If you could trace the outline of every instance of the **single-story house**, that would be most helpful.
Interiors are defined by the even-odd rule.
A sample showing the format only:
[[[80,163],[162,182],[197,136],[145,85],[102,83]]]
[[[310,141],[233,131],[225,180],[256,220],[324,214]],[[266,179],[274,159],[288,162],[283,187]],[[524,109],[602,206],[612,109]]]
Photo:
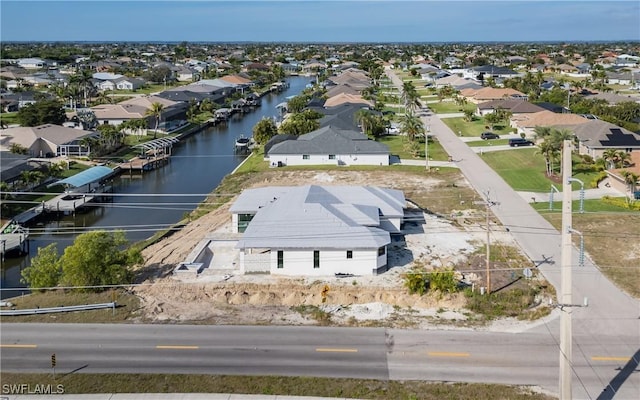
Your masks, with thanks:
[[[528,96],[522,92],[509,88],[503,88],[483,87],[479,89],[468,88],[460,90],[460,94],[468,100],[469,102],[477,104],[488,101],[509,98],[513,99],[528,100]]]
[[[158,96],[146,96],[142,97],[137,97],[123,101],[117,104],[104,104],[92,107],[90,108],[94,113],[99,124],[108,124],[117,126],[126,121],[136,119],[146,119],[150,128],[155,127],[155,117],[151,115],[147,115],[148,110],[152,108],[152,103],[161,103],[164,107],[160,120],[160,122],[178,119],[184,119],[188,107],[188,103],[174,101]]]
[[[498,109],[505,110],[511,112],[513,116],[521,114],[528,114],[543,111],[546,109],[526,101],[517,99],[501,99],[499,100],[494,100],[478,104],[476,110],[476,114],[480,116],[484,116],[488,114],[493,113]]]
[[[324,104],[324,107],[334,107],[343,104],[347,103],[354,104],[361,104],[366,107],[373,108],[374,106],[373,102],[365,99],[360,95],[356,95],[345,93],[341,93],[327,99]]]
[[[362,186],[324,186],[309,185],[296,187],[269,187],[245,190],[231,206],[232,222],[235,232],[244,232],[236,247],[240,250],[240,269],[242,273],[257,271],[267,271],[272,274],[289,275],[322,276],[338,274],[375,275],[387,271],[387,247],[391,242],[390,233],[400,232],[406,205],[404,194],[400,190]]]
[[[519,75],[517,72],[508,68],[499,66],[491,65],[485,65],[481,66],[477,66],[465,69],[463,73],[463,77],[473,79],[477,81],[483,81],[489,77],[496,78],[512,78]]]
[[[527,136],[532,137],[535,133],[535,128],[539,126],[546,127],[552,127],[574,125],[584,124],[590,120],[577,114],[561,113],[555,113],[551,111],[546,110],[535,113],[529,114],[521,114],[511,117],[510,122],[510,126],[513,128],[517,128],[519,134],[523,133]]]
[[[75,156],[87,156],[90,152],[90,148],[82,143],[82,139],[98,136],[100,134],[95,132],[49,124],[32,127],[20,127],[8,128],[0,131],[0,149],[9,150],[12,144],[17,144],[28,149],[28,154],[32,157]]]
[[[300,165],[389,165],[390,151],[388,146],[370,139],[359,131],[338,129],[331,126],[326,126],[312,132],[272,145],[268,142],[265,147],[265,158],[273,166]]]
[[[601,157],[606,150],[611,149],[626,151],[627,153],[636,152],[640,152],[640,134],[628,130],[611,123],[600,120],[587,120],[587,122],[576,126],[566,128],[572,131],[577,138],[579,143],[578,150],[579,154],[586,154],[595,159]]]

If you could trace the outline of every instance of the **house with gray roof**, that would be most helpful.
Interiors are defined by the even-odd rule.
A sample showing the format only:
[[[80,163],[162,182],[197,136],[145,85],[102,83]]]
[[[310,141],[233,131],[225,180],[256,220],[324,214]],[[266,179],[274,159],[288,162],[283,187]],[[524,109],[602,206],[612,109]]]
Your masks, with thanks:
[[[245,190],[230,208],[234,232],[243,234],[235,247],[240,250],[239,265],[241,273],[260,271],[283,275],[325,276],[337,274],[374,275],[387,271],[387,247],[391,242],[391,233],[400,232],[406,205],[404,194],[399,190],[365,186],[324,186],[308,185],[296,187],[268,187]]]
[[[567,129],[571,130],[578,140],[579,145],[578,150],[580,154],[587,154],[595,159],[600,158],[607,149],[612,149],[626,151],[627,153],[636,152],[640,152],[640,134],[628,130],[611,123],[600,120],[590,120],[583,124],[567,127]]]
[[[492,100],[478,104],[476,110],[476,115],[483,116],[492,113],[499,109],[505,110],[511,112],[512,116],[515,115],[533,113],[544,111],[545,108],[536,105],[527,101],[518,99],[501,99],[497,100]]]
[[[390,151],[386,145],[370,139],[362,133],[354,130],[339,129],[329,125],[306,134],[298,136],[294,139],[286,140],[271,146],[264,158],[273,166],[300,165],[389,165]]]
[[[99,136],[99,133],[95,132],[49,124],[32,127],[13,127],[2,130],[0,136],[0,149],[5,150],[9,150],[12,144],[16,144],[28,149],[28,154],[32,157],[75,156],[85,156],[89,154],[90,150],[89,146],[83,143],[82,139]]]

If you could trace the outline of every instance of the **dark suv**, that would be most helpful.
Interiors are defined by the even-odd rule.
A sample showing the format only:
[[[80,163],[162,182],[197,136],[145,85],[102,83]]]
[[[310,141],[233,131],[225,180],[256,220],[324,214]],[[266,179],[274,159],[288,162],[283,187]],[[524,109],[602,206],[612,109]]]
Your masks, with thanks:
[[[524,146],[530,146],[535,144],[531,141],[523,138],[515,138],[513,139],[509,139],[509,146],[513,147]]]
[[[485,140],[492,139],[499,139],[499,135],[496,134],[492,132],[483,132],[481,135],[481,139]]]

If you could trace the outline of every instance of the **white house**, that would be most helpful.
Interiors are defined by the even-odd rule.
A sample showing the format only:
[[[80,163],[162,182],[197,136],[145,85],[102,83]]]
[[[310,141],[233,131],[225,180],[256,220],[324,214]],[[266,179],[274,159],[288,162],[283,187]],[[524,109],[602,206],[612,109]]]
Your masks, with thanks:
[[[339,273],[359,275],[375,275],[387,271],[387,246],[391,242],[390,233],[400,232],[406,202],[402,191],[377,187],[355,186],[324,186],[309,185],[297,187],[269,187],[245,190],[231,207],[234,232],[244,232],[236,247],[240,250],[239,265],[242,273],[260,271],[283,275],[325,276]]]
[[[331,126],[326,126],[315,131],[274,144],[270,141],[265,147],[265,158],[272,166],[304,165],[389,165],[390,151],[386,145],[370,139],[365,135],[357,131],[337,129]]]
[[[27,69],[40,69],[45,68],[50,64],[47,61],[39,58],[22,58],[18,60],[17,64],[21,67]]]

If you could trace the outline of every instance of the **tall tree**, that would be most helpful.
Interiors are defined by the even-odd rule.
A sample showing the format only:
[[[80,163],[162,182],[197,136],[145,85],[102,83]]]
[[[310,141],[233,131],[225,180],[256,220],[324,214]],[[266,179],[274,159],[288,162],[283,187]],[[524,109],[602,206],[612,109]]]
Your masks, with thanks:
[[[150,108],[146,111],[145,115],[154,116],[156,121],[155,125],[154,134],[154,140],[157,136],[157,132],[162,114],[164,110],[164,105],[158,102],[155,102],[151,104],[151,108]]]
[[[421,119],[411,112],[409,110],[401,119],[401,127],[402,131],[406,134],[409,141],[414,141],[417,137],[425,134],[425,128],[423,123]]]
[[[51,124],[60,125],[67,119],[62,105],[59,101],[51,99],[46,99],[44,100],[36,101],[35,103],[24,106],[18,112],[17,119],[21,126],[36,126],[44,124]]]
[[[38,248],[37,255],[32,258],[30,266],[21,271],[22,278],[21,281],[26,284],[32,289],[54,287],[58,285],[62,274],[61,260],[56,248],[57,243],[52,243],[47,246],[42,248]]]
[[[111,232],[101,231],[91,231],[78,236],[72,245],[66,248],[62,257],[62,283],[71,286],[89,286],[108,285],[130,283],[133,277],[133,273],[129,268],[143,260],[138,250],[121,250],[128,243],[122,231]]]
[[[264,144],[268,141],[274,136],[278,134],[277,126],[276,125],[272,118],[264,117],[253,127],[253,137],[255,141],[259,144]]]
[[[410,111],[414,111],[421,107],[420,97],[415,87],[412,82],[404,82],[402,88],[401,99],[404,104],[406,109]]]

